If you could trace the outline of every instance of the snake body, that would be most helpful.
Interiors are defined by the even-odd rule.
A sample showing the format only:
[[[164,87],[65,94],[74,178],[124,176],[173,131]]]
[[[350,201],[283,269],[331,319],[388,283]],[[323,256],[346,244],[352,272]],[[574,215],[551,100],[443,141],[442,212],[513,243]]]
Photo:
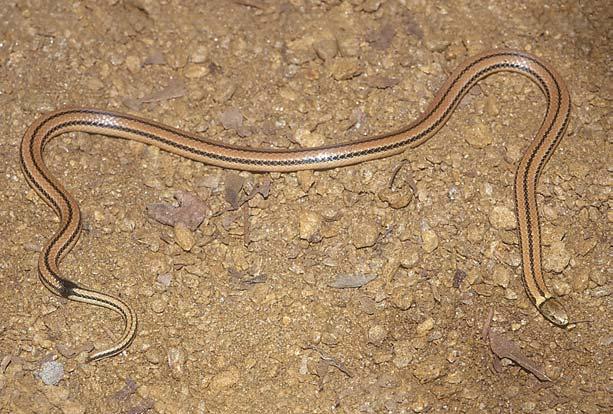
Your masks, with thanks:
[[[494,50],[484,52],[469,59],[452,72],[421,116],[408,126],[396,131],[355,141],[319,147],[281,150],[240,147],[217,142],[146,119],[120,113],[88,108],[68,108],[44,115],[28,128],[21,143],[20,154],[21,167],[28,183],[61,219],[59,229],[45,244],[39,257],[38,268],[41,281],[51,292],[66,298],[107,308],[120,314],[125,322],[122,336],[111,345],[88,356],[93,361],[118,354],[130,345],[137,333],[137,317],[132,308],[118,298],[83,287],[62,276],[59,266],[62,259],[77,242],[81,229],[81,215],[78,203],[46,166],[43,156],[45,145],[56,136],[75,131],[97,134],[138,141],[193,160],[228,169],[262,172],[330,169],[394,155],[421,144],[430,138],[443,126],[468,90],[485,77],[500,71],[516,72],[528,77],[540,88],[546,99],[546,111],[541,125],[518,165],[515,180],[515,201],[522,260],[522,278],[528,297],[546,319],[558,326],[565,327],[569,322],[566,311],[546,286],[543,276],[539,215],[536,194],[537,183],[544,167],[564,135],[570,115],[570,97],[566,85],[554,69],[542,60],[525,52],[513,50]]]

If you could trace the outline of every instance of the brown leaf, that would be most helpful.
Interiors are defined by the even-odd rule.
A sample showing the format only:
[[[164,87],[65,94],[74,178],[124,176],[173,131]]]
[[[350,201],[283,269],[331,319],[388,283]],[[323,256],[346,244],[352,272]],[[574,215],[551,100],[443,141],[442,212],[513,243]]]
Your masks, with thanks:
[[[129,396],[135,393],[138,387],[135,381],[129,378],[125,379],[126,384],[118,391],[111,396],[111,399],[114,399],[120,401],[126,400]]]
[[[179,206],[175,206],[165,203],[155,203],[147,206],[147,213],[149,217],[163,224],[175,227],[176,223],[181,223],[193,231],[197,229],[199,225],[203,222],[208,212],[208,207],[204,202],[194,195],[185,191],[177,191],[174,198],[179,202]]]
[[[183,81],[176,79],[171,79],[166,87],[159,91],[150,94],[141,99],[141,102],[146,103],[164,101],[176,98],[183,97],[186,93],[186,89]]]
[[[461,285],[463,281],[466,277],[467,276],[466,272],[460,269],[456,269],[453,279],[452,286],[457,289],[460,288]]]
[[[397,85],[400,81],[399,79],[386,77],[381,75],[372,75],[367,78],[367,82],[368,86],[379,89],[385,89]]]
[[[389,48],[393,39],[395,35],[395,29],[391,24],[387,23],[382,25],[382,27],[378,30],[370,32],[365,39],[372,44],[373,48],[381,50],[385,50]]]
[[[329,283],[329,287],[341,289],[346,288],[358,288],[367,284],[378,277],[375,275],[353,274],[347,275],[340,275],[335,278],[335,280]]]
[[[534,375],[541,381],[552,381],[545,373],[542,365],[531,359],[526,356],[518,345],[500,335],[490,332],[489,335],[489,339],[490,347],[493,353],[500,358],[506,358],[511,360]]]
[[[153,49],[147,58],[143,61],[143,66],[150,65],[165,65],[166,63],[165,58],[162,52],[158,49]]]
[[[240,130],[243,124],[243,116],[238,108],[233,107],[223,112],[220,116],[220,121],[225,129],[232,129],[236,131]]]
[[[233,210],[237,209],[241,206],[240,199],[240,193],[243,188],[245,182],[245,178],[237,174],[232,172],[228,172],[224,178],[224,189],[225,197],[226,201],[230,204]]]

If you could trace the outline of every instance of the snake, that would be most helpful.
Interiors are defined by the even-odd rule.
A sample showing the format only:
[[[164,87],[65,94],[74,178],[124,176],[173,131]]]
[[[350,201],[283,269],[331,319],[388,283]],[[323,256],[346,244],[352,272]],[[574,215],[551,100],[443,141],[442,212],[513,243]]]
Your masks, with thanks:
[[[60,269],[60,262],[76,244],[82,229],[80,208],[75,198],[49,170],[43,158],[45,146],[55,137],[71,132],[79,132],[137,141],[198,162],[227,169],[264,173],[332,169],[399,154],[418,146],[436,134],[450,117],[467,92],[482,79],[498,72],[514,72],[525,76],[536,84],[545,97],[546,107],[542,122],[518,163],[514,180],[514,199],[522,267],[521,278],[528,297],[544,318],[557,327],[569,327],[569,318],[560,298],[552,294],[545,282],[542,265],[541,227],[537,199],[537,186],[541,173],[565,134],[570,116],[571,104],[569,91],[561,76],[544,60],[524,51],[508,49],[494,49],[482,52],[466,60],[450,73],[420,116],[409,124],[391,132],[329,145],[283,149],[230,145],[181,130],[141,117],[107,110],[82,107],[69,107],[42,115],[26,130],[20,146],[20,162],[26,181],[59,217],[59,226],[54,235],[45,242],[40,252],[37,267],[42,284],[53,293],[67,299],[107,308],[121,315],[124,323],[121,336],[105,347],[88,353],[86,359],[90,362],[117,355],[127,349],[137,335],[137,316],[132,307],[118,297],[85,287],[65,277]]]

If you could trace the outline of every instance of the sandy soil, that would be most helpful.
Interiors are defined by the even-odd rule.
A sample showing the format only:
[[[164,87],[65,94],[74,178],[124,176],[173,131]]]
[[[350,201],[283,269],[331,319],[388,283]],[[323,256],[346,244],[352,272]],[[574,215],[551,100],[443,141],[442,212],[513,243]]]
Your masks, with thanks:
[[[0,241],[0,413],[403,413],[452,412],[594,413],[611,411],[611,222],[611,10],[609,1],[568,1],[282,0],[190,0],[4,1],[0,13]],[[68,279],[120,296],[136,308],[140,318],[139,336],[125,354],[93,364],[82,363],[86,350],[109,343],[120,334],[121,320],[112,313],[54,297],[39,282],[35,267],[38,252],[58,223],[53,213],[29,188],[18,167],[18,145],[27,126],[40,114],[66,105],[91,106],[135,113],[229,143],[282,148],[344,141],[401,127],[416,117],[452,68],[467,56],[490,47],[512,47],[529,51],[549,60],[569,83],[574,103],[569,132],[541,178],[540,193],[548,284],[561,297],[574,320],[588,320],[572,330],[555,329],[528,302],[519,277],[519,249],[512,216],[512,183],[516,163],[540,122],[545,102],[537,88],[519,75],[495,75],[473,89],[444,129],[427,144],[396,157],[333,171],[297,174],[237,174],[179,158],[139,144],[84,134],[67,134],[48,145],[47,162],[81,203],[85,218],[82,239],[62,265]],[[149,217],[148,205],[173,202],[178,190],[194,195],[207,204],[207,217],[195,232],[179,232]],[[492,309],[491,331],[513,346],[552,380],[544,381],[507,359],[497,361],[481,332]],[[266,198],[259,194],[233,211],[228,200],[238,181],[242,196],[258,186],[272,185]],[[332,286],[356,277],[361,287],[340,289]]]

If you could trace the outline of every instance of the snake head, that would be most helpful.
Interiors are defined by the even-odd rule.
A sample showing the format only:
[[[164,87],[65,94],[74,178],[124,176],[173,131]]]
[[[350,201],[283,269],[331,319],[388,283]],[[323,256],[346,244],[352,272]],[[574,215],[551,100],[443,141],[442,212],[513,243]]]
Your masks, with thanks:
[[[555,298],[549,298],[542,303],[538,308],[540,312],[545,318],[556,326],[564,328],[568,326],[569,322],[568,314],[562,304]]]

